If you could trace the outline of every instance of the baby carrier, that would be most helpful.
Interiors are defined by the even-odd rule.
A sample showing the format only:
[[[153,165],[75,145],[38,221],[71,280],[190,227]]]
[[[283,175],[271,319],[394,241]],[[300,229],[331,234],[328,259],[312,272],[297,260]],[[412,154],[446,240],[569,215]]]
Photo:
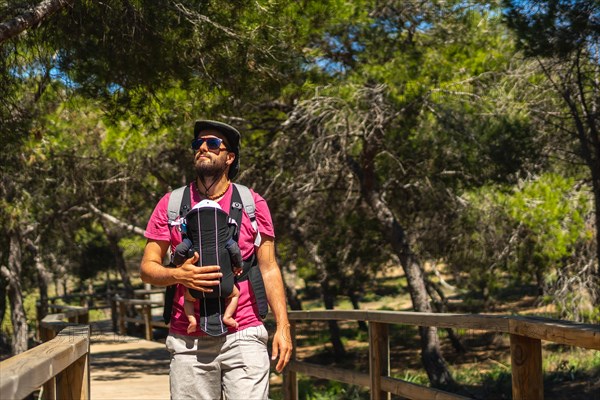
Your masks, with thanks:
[[[190,210],[190,189],[188,185],[172,191],[168,207],[169,225],[179,225],[184,241],[175,249],[171,266],[179,265],[197,251],[200,255],[197,266],[212,265],[220,265],[222,276],[220,283],[212,292],[208,293],[190,290],[191,295],[201,301],[199,327],[209,335],[218,336],[227,333],[227,328],[222,321],[222,315],[225,309],[225,300],[232,292],[234,281],[249,280],[256,299],[260,317],[265,318],[268,309],[264,285],[254,252],[247,260],[242,260],[237,242],[242,219],[242,207],[245,209],[257,234],[255,245],[260,243],[255,214],[254,201],[249,189],[239,184],[234,184],[229,216],[215,201],[203,200]],[[166,288],[163,318],[167,324],[170,320],[176,284]],[[232,266],[242,268],[242,274],[236,278],[233,274]]]

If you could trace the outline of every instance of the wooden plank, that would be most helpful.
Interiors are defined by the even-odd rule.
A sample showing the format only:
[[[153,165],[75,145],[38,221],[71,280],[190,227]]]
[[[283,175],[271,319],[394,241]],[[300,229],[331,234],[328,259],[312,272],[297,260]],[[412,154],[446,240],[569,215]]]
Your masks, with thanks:
[[[19,399],[24,398],[65,369],[71,364],[86,354],[89,350],[89,326],[72,326],[64,329],[52,340],[11,358],[0,362],[0,399]]]
[[[125,335],[126,333],[125,317],[126,317],[126,304],[117,300],[118,304],[119,314],[118,322],[119,328],[119,334],[121,335]]]
[[[346,370],[338,368],[323,366],[311,363],[299,361],[291,361],[288,367],[299,373],[309,376],[336,381],[358,386],[369,387],[370,381],[368,374],[355,371]],[[470,398],[436,389],[426,387],[407,382],[402,380],[389,377],[381,377],[381,386],[384,391],[411,399],[419,400],[423,399],[446,400],[470,400]]]
[[[508,332],[508,317],[500,316],[465,314],[449,314],[385,311],[349,310],[320,310],[318,311],[289,311],[289,319],[298,321],[303,320],[351,320],[420,326],[431,326],[453,328],[475,329],[480,330],[504,332]]]
[[[339,368],[319,365],[301,361],[290,361],[287,367],[296,372],[309,376],[317,377],[319,378],[333,380],[357,386],[369,387],[370,383],[369,374]]]
[[[151,341],[152,341],[153,337],[151,309],[150,305],[146,305],[142,307],[142,314],[144,319],[145,331],[145,336],[146,340]]]
[[[164,306],[164,301],[152,300],[134,299],[130,299],[118,298],[116,301],[117,303],[131,305],[149,305]]]
[[[512,380],[512,400],[543,400],[543,381],[542,366],[541,343],[541,339],[534,339],[523,336],[510,334],[511,358]]]
[[[455,394],[432,388],[422,386],[399,379],[388,377],[382,377],[382,388],[386,391],[403,397],[409,399],[419,400],[423,399],[442,400],[471,400],[471,398]]]
[[[137,296],[144,296],[152,294],[164,294],[166,289],[162,288],[155,288],[153,289],[138,289],[134,290],[134,295]]]
[[[390,372],[389,349],[388,325],[375,322],[369,322],[369,363],[370,385],[370,398],[373,400],[390,399],[389,394],[382,391],[381,384],[381,376],[388,377]]]
[[[417,326],[432,326],[444,328],[455,328],[481,330],[516,334],[557,343],[593,349],[600,350],[600,326],[535,317],[501,316],[462,314],[445,314],[389,311],[342,310],[321,310],[317,311],[289,311],[289,319],[294,321],[335,320],[355,320],[393,324],[401,324]]]
[[[556,320],[538,317],[517,317],[510,317],[509,329],[509,333],[562,344],[600,350],[600,325],[582,324],[568,321]]]
[[[164,321],[160,321],[152,320],[151,325],[155,327],[168,328],[169,328],[169,324],[166,324]]]

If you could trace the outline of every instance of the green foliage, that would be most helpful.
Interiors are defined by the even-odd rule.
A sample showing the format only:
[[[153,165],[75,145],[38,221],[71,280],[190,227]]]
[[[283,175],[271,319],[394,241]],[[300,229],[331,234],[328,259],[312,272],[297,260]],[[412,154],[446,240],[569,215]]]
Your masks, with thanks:
[[[307,400],[351,400],[368,399],[368,392],[355,386],[349,385],[334,381],[324,382],[326,383],[316,382],[313,380],[304,378],[300,378],[298,384],[299,398]]]
[[[450,253],[447,259],[451,267],[466,274],[464,285],[487,299],[504,286],[520,282],[536,282],[540,290],[545,289],[556,295],[552,289],[579,257],[589,261],[590,254],[585,251],[594,235],[590,223],[592,204],[589,192],[577,188],[574,181],[555,174],[546,174],[532,180],[523,181],[515,188],[487,187],[463,195],[466,206],[457,222],[465,234],[456,237],[455,246],[456,251]],[[583,278],[584,287],[572,288],[563,294],[574,293],[576,298],[567,298],[564,307],[578,309],[589,295],[594,296],[593,288],[586,285]],[[556,296],[549,296],[550,300],[558,304]],[[587,292],[592,288],[592,292],[581,297],[582,291]]]
[[[593,232],[586,223],[591,211],[591,199],[588,192],[574,190],[575,181],[556,175],[545,175],[533,182],[524,184],[515,191],[513,195],[506,199],[506,204],[509,216],[519,224],[522,233],[521,240],[523,248],[519,249],[519,257],[518,264],[522,264],[526,268],[543,269],[550,271],[555,268],[561,268],[562,260],[572,254],[577,242],[592,240]]]

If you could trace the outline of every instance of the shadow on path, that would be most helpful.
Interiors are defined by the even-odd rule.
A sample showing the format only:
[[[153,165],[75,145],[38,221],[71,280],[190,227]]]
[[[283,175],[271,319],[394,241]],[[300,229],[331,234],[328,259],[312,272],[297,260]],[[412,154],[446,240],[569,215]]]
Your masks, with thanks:
[[[168,381],[170,356],[163,343],[147,341],[140,338],[119,335],[104,328],[93,326],[90,349],[90,370],[92,398],[99,400],[136,399],[169,399],[169,385]]]

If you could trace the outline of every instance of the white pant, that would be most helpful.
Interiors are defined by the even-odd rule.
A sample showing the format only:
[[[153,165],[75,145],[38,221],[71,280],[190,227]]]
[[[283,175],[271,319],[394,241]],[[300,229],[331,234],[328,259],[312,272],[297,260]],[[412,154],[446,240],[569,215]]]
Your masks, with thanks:
[[[213,400],[222,398],[222,394],[226,400],[261,400],[268,399],[270,362],[267,350],[268,333],[263,325],[249,328],[221,337],[213,337],[207,336],[195,337],[173,334],[169,334],[166,340],[166,346],[171,354],[170,373],[170,391],[172,400],[199,399]]]

